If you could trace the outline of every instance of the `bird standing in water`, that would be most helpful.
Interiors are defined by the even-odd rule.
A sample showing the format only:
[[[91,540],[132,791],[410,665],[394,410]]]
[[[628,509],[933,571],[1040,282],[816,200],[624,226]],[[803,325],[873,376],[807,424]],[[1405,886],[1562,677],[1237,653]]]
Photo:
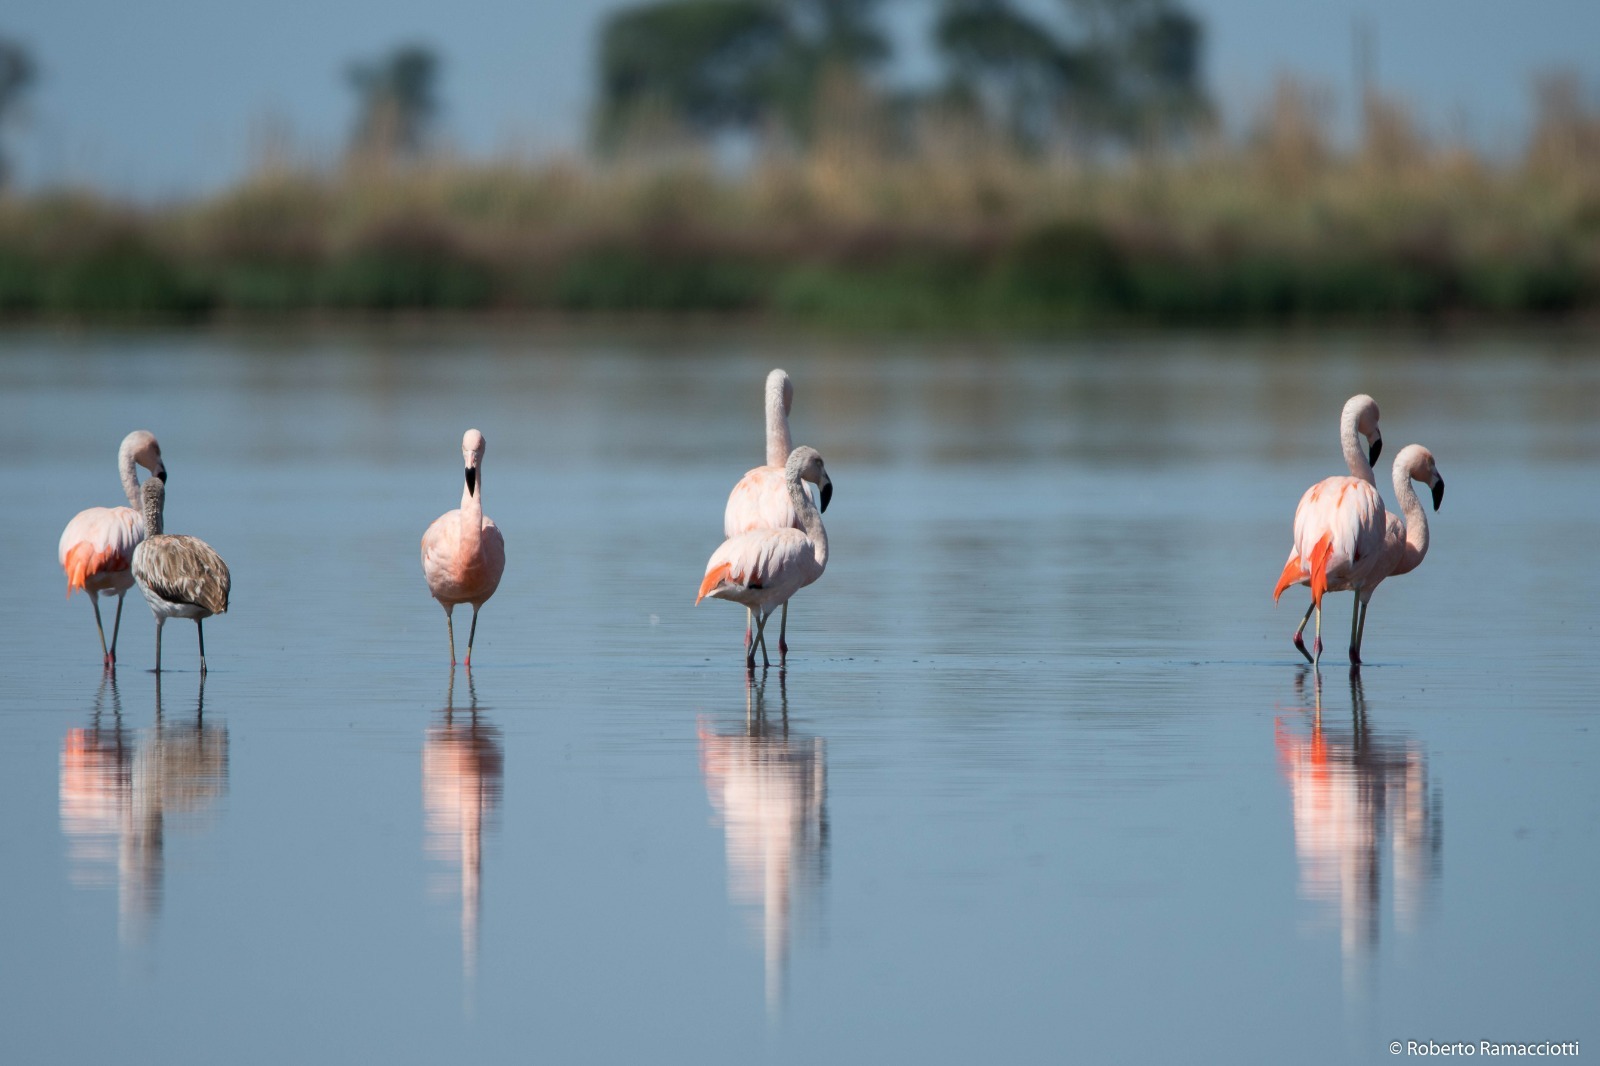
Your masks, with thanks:
[[[729,539],[753,531],[803,527],[791,500],[785,481],[785,465],[792,450],[788,418],[793,402],[793,385],[786,371],[774,368],[768,375],[765,392],[766,464],[748,470],[731,492],[725,508],[724,536]],[[781,657],[787,653],[786,632],[788,605],[785,601],[782,609],[779,644]],[[747,611],[746,645],[748,650],[752,640],[755,613]]]
[[[164,479],[153,476],[142,485],[144,521],[148,535],[133,551],[132,574],[156,618],[157,627],[155,672],[160,673],[162,628],[167,617],[191,618],[196,622],[202,675],[207,671],[203,637],[203,618],[227,612],[231,585],[230,570],[215,550],[194,536],[164,534]]]
[[[1320,661],[1321,600],[1325,592],[1358,589],[1383,542],[1386,524],[1383,501],[1376,491],[1372,466],[1382,449],[1378,406],[1371,396],[1359,394],[1345,402],[1340,421],[1341,448],[1351,474],[1326,478],[1309,488],[1298,503],[1294,521],[1294,544],[1274,591],[1274,603],[1291,584],[1310,585],[1313,599],[1294,633],[1293,644],[1313,665]],[[1305,649],[1302,632],[1315,611],[1317,618],[1314,654]],[[1352,614],[1351,647],[1356,648],[1360,606],[1359,597]],[[1363,453],[1358,435],[1367,437],[1370,449]]]
[[[154,476],[166,480],[167,474],[156,438],[149,431],[137,430],[125,436],[118,453],[119,474],[129,506],[87,508],[76,515],[66,526],[58,544],[58,558],[67,576],[69,597],[76,588],[88,592],[102,646],[103,664],[108,669],[114,668],[124,595],[135,584],[131,569],[133,551],[146,536],[136,465],[143,466]],[[118,597],[112,640],[108,648],[98,607],[98,595],[104,591]]]
[[[804,445],[791,452],[785,467],[785,482],[792,506],[800,518],[801,528],[765,529],[744,533],[726,540],[709,558],[696,603],[709,596],[743,604],[753,612],[756,630],[746,649],[746,666],[753,669],[756,644],[761,646],[764,665],[769,665],[764,640],[764,627],[773,610],[787,603],[793,594],[822,575],[827,562],[828,542],[818,508],[812,504],[801,483],[803,478],[819,485],[821,504],[825,508],[832,495],[832,485],[819,452]]]
[[[470,428],[463,437],[462,450],[465,466],[465,486],[460,507],[439,517],[428,527],[421,540],[422,567],[431,595],[441,603],[446,614],[452,667],[456,663],[452,613],[454,605],[470,602],[474,611],[464,665],[470,668],[478,611],[497,589],[505,566],[504,538],[494,522],[482,513],[482,463],[487,445],[480,431]]]

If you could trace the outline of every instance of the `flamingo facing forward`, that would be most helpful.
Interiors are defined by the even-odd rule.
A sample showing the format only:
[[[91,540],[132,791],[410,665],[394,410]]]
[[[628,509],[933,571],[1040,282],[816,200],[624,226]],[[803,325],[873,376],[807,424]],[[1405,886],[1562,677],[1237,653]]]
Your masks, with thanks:
[[[785,604],[795,592],[819,578],[827,563],[828,539],[817,508],[810,501],[801,483],[803,478],[819,485],[822,508],[826,507],[833,489],[819,452],[804,445],[791,452],[785,467],[785,482],[790,501],[801,522],[800,528],[763,529],[739,534],[726,540],[709,559],[696,603],[709,596],[744,604],[754,615],[756,632],[746,645],[746,666],[753,669],[756,644],[761,646],[764,665],[769,665],[764,638],[764,627],[772,611]],[[786,654],[780,644],[780,662]]]
[[[58,557],[67,577],[69,597],[76,588],[88,592],[102,646],[103,662],[108,669],[115,666],[116,646],[124,595],[135,583],[130,567],[134,550],[146,535],[136,465],[143,465],[153,476],[164,479],[167,475],[156,438],[146,430],[137,430],[124,437],[118,452],[119,473],[129,507],[93,507],[80,511],[65,527],[58,546]],[[112,639],[108,649],[98,606],[98,595],[102,592],[116,594],[117,606]]]
[[[1320,658],[1320,606],[1323,592],[1349,590],[1352,567],[1360,571],[1382,543],[1385,527],[1383,502],[1376,491],[1372,465],[1380,455],[1382,446],[1377,402],[1367,394],[1353,395],[1343,407],[1340,423],[1341,448],[1351,475],[1329,477],[1311,487],[1302,497],[1294,516],[1295,542],[1274,592],[1274,603],[1293,583],[1312,586],[1312,600],[1293,635],[1294,646],[1314,665]],[[1314,610],[1317,614],[1316,655],[1306,651],[1302,633]],[[1318,584],[1314,556],[1325,532],[1328,536],[1327,552],[1322,556],[1322,571],[1328,579]],[[1352,614],[1352,648],[1356,648],[1359,603]],[[1357,434],[1367,437],[1369,450],[1363,453]]]
[[[478,611],[494,593],[502,577],[505,563],[504,537],[493,521],[482,514],[482,463],[486,448],[485,438],[477,429],[468,429],[461,444],[465,467],[465,485],[460,508],[443,514],[426,529],[421,542],[422,567],[430,592],[446,612],[452,666],[456,665],[452,612],[456,604],[470,603],[474,611],[464,665],[470,668]]]
[[[793,386],[787,371],[775,369],[768,374],[765,392],[766,464],[748,470],[731,492],[725,508],[724,531],[726,539],[757,530],[802,529],[800,518],[790,499],[785,482],[785,465],[792,449],[788,417],[793,401]],[[788,606],[785,602],[780,623],[780,656],[787,654],[786,629]],[[748,650],[752,640],[753,612],[747,611],[746,645]]]
[[[142,487],[146,538],[133,550],[132,573],[157,621],[155,673],[161,673],[161,643],[163,622],[170,617],[192,618],[197,624],[201,675],[206,673],[202,619],[227,612],[232,579],[225,563],[207,543],[190,535],[167,535],[163,533],[164,481],[159,477],[148,478]]]

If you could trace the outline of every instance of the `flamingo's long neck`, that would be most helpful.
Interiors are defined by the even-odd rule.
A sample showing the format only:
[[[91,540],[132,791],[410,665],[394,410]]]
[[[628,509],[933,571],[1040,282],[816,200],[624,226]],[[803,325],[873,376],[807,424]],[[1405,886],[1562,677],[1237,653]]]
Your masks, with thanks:
[[[475,489],[464,486],[460,509],[460,542],[465,557],[469,558],[477,554],[481,541],[483,518],[483,512],[481,499],[483,488],[481,464],[475,472]]]
[[[163,516],[164,500],[160,492],[151,491],[144,494],[142,505],[142,510],[146,533],[147,537],[163,535]]]
[[[1358,411],[1347,407],[1341,415],[1340,436],[1343,454],[1351,475],[1375,487],[1375,476],[1365,450],[1363,449],[1358,427]]]
[[[783,467],[792,449],[788,415],[788,399],[785,388],[786,378],[778,373],[769,377],[766,394],[766,461],[769,466]]]
[[[1425,509],[1414,488],[1408,471],[1404,470],[1397,464],[1393,476],[1395,492],[1405,518],[1405,544],[1403,556],[1394,573],[1402,574],[1416,568],[1423,560],[1429,548],[1429,529]]]
[[[136,511],[142,510],[139,488],[140,484],[137,474],[134,449],[125,442],[119,450],[118,462],[121,482],[130,507]]]
[[[828,538],[819,513],[804,489],[798,465],[791,464],[786,470],[786,480],[791,502],[801,522],[801,527],[813,545],[815,558],[819,566],[825,566],[828,552]]]

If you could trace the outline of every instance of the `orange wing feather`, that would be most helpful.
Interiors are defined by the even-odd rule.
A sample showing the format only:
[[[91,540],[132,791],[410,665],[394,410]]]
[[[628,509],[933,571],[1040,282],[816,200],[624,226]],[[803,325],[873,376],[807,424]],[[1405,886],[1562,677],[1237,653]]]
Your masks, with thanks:
[[[703,580],[696,600],[696,604],[723,582],[731,577],[733,568],[731,563],[724,562],[708,571]]]
[[[105,547],[98,550],[90,543],[80,542],[69,549],[63,564],[68,580],[67,596],[74,591],[85,588],[88,577],[99,573],[126,570],[130,568],[130,559],[116,546]]]
[[[1299,582],[1303,575],[1303,566],[1298,554],[1291,554],[1286,564],[1273,593],[1273,597],[1275,604],[1286,589]]]
[[[1324,534],[1314,545],[1310,560],[1310,585],[1314,604],[1320,607],[1320,601],[1327,588],[1327,566],[1332,550],[1332,534]]]

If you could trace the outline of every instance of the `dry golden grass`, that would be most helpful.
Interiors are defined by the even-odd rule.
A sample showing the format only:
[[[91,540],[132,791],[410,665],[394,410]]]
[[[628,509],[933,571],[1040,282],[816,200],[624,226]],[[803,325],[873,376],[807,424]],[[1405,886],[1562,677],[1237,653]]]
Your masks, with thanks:
[[[833,85],[818,105],[827,131],[806,154],[776,148],[736,174],[718,169],[704,153],[673,137],[604,165],[576,159],[471,163],[446,158],[399,168],[368,162],[317,169],[274,151],[247,181],[197,203],[142,209],[79,191],[0,200],[0,311],[291,309],[308,306],[508,306],[589,308],[757,308],[830,314],[845,286],[881,284],[876,296],[994,318],[1049,316],[1049,300],[1012,298],[1005,282],[1074,258],[1041,293],[1090,276],[1097,297],[1068,316],[1253,317],[1264,314],[1430,312],[1457,306],[1507,312],[1560,310],[1600,303],[1600,111],[1587,106],[1570,78],[1541,83],[1537,123],[1520,158],[1492,158],[1427,134],[1398,101],[1373,93],[1364,101],[1361,143],[1341,152],[1328,132],[1328,98],[1286,78],[1238,144],[1208,134],[1185,149],[1095,160],[1017,155],[990,130],[955,116],[928,116],[892,143],[885,112],[854,84]],[[940,288],[971,290],[947,302]]]

